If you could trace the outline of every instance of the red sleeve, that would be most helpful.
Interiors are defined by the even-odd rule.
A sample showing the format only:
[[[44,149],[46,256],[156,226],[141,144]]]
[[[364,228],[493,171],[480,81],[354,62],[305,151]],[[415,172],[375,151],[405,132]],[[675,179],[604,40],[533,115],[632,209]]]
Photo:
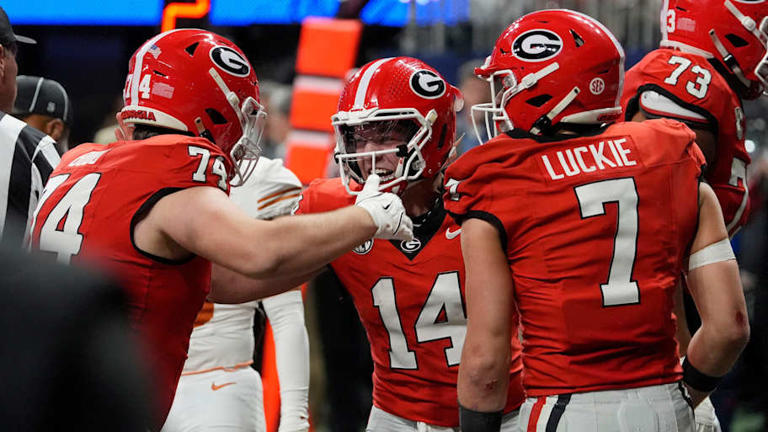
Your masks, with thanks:
[[[712,129],[716,132],[719,120],[730,98],[730,89],[726,82],[706,60],[698,56],[667,49],[658,49],[647,55],[643,60],[628,71],[625,78],[625,86],[622,104],[629,118],[641,108],[645,111],[647,117],[656,118],[662,117],[673,118],[697,128]],[[703,118],[694,118],[681,113],[654,110],[640,104],[641,94],[647,91],[653,91],[669,99],[676,105],[694,113]]]
[[[506,245],[507,233],[494,205],[496,199],[494,188],[499,171],[503,169],[504,141],[499,145],[499,140],[495,140],[471,150],[450,165],[446,172],[444,183],[444,204],[447,211],[459,225],[468,218],[476,218],[484,220],[492,225],[498,230],[503,245]]]
[[[230,188],[228,180],[232,171],[231,164],[221,149],[202,138],[184,138],[180,141],[178,135],[165,135],[163,140],[158,140],[158,151],[152,152],[156,158],[161,158],[160,154],[165,156],[162,161],[163,166],[156,166],[157,170],[161,177],[163,186],[175,188],[186,188],[200,186],[210,186],[219,188],[229,195]]]
[[[696,134],[688,126],[675,120],[667,119],[659,119],[643,121],[642,134],[637,137],[655,145],[643,146],[644,151],[643,158],[647,166],[670,163],[669,162],[688,158],[693,160],[697,167],[701,167],[706,164],[706,160],[701,150],[695,143]],[[623,123],[627,126],[635,126],[631,123]]]
[[[293,215],[308,214],[313,213],[312,206],[314,201],[314,197],[319,179],[315,179],[303,190],[295,208],[293,211]]]
[[[314,179],[303,192],[294,214],[306,214],[324,212],[333,210],[350,205],[354,204],[355,200],[355,196],[348,193],[338,177],[329,179]]]

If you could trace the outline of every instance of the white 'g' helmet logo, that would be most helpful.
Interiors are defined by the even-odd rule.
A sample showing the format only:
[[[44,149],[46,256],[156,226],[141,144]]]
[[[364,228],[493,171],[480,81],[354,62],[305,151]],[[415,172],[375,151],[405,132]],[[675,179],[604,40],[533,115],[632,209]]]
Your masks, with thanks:
[[[211,59],[217,67],[230,74],[239,77],[245,77],[249,75],[250,71],[250,64],[235,50],[226,46],[215,46],[210,52]]]
[[[512,52],[514,56],[526,61],[530,61],[537,62],[546,60],[555,56],[562,50],[563,43],[560,37],[555,33],[548,30],[540,29],[534,29],[526,32],[516,38],[512,44]]]
[[[418,95],[427,99],[434,99],[438,98],[444,94],[446,90],[446,83],[437,74],[429,70],[422,69],[414,72],[409,81],[411,89]]]

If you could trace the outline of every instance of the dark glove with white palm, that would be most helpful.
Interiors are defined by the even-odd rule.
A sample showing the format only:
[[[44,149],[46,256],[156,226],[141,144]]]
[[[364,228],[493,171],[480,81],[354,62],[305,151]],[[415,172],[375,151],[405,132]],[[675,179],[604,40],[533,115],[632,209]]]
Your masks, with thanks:
[[[374,237],[385,239],[412,240],[413,234],[412,221],[406,214],[401,199],[395,194],[378,191],[380,180],[379,176],[375,174],[371,174],[366,180],[365,184],[361,192],[357,196],[355,205],[363,208],[369,213],[378,229]]]

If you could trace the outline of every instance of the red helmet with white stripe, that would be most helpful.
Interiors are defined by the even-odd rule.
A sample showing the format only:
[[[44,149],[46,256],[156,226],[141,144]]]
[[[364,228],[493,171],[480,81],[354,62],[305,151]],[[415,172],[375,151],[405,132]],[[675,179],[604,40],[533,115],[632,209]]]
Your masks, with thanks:
[[[259,143],[266,114],[259,102],[258,80],[252,67],[241,50],[229,40],[208,31],[197,29],[178,29],[162,33],[145,42],[132,56],[123,94],[125,106],[117,115],[125,137],[131,137],[132,125],[141,124],[176,130],[209,139],[231,157],[239,180],[234,186],[242,184],[255,167],[260,151]]]
[[[768,43],[768,0],[665,0],[661,11],[662,46],[676,48],[716,60],[728,74],[733,76],[741,85],[737,90],[746,99],[754,99],[768,88],[768,54],[766,50]]]
[[[615,121],[621,115],[620,98],[623,86],[624,52],[619,43],[606,27],[591,17],[574,11],[560,9],[533,12],[518,19],[502,32],[485,64],[475,70],[476,74],[490,83],[492,102],[473,106],[471,110],[482,112],[487,134],[492,138],[502,129],[518,128],[535,134],[546,133],[559,123],[582,124],[598,124]],[[483,125],[474,124],[478,138],[483,142],[478,126]]]
[[[395,193],[402,193],[409,182],[435,177],[443,166],[454,144],[456,111],[461,108],[463,101],[460,91],[448,83],[435,69],[418,59],[409,57],[395,57],[372,61],[360,68],[346,83],[338,104],[338,111],[332,118],[337,143],[336,158],[340,165],[342,180],[350,193],[358,193],[350,187],[350,178],[362,185],[370,173],[377,173],[381,177],[380,190],[389,190]]]

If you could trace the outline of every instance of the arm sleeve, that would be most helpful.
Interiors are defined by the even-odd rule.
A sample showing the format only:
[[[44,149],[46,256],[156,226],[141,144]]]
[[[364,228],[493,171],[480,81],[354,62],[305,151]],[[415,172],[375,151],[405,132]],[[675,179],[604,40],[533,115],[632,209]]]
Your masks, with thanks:
[[[496,214],[494,193],[493,188],[494,172],[498,169],[497,164],[486,163],[486,157],[478,149],[471,151],[448,168],[444,183],[444,194],[443,199],[446,210],[459,225],[467,219],[472,218],[482,219],[494,226],[498,232],[502,246],[506,249],[507,241],[507,233],[503,223]]]
[[[304,319],[304,311],[301,291],[290,291],[282,294],[264,299],[263,304],[266,313],[272,327],[275,342],[277,371],[280,385],[281,411],[279,432],[286,432],[307,431],[309,427],[308,418],[309,358],[309,345],[307,332]]]

